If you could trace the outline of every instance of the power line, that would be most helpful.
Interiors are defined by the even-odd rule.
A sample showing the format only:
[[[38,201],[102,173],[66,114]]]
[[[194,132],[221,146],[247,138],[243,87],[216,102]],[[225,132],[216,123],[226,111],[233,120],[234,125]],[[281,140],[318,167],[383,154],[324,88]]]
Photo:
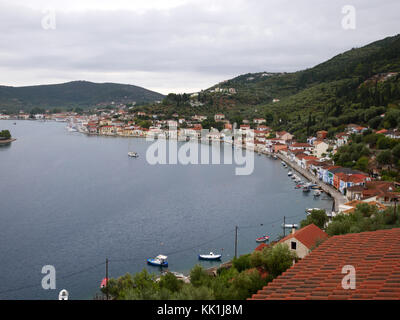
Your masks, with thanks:
[[[183,252],[201,247],[212,242],[220,239],[235,231],[232,229],[216,237],[196,245],[173,251],[167,253],[165,254],[169,256],[177,254]],[[74,276],[80,274],[84,273],[104,265],[105,261],[88,267],[84,269],[67,274],[57,278],[60,279],[66,279]],[[37,284],[28,285],[6,290],[0,291],[0,295],[1,294],[19,291],[27,289],[36,288],[40,285]],[[273,224],[281,221],[281,219],[271,221],[264,223],[256,225],[238,226],[238,229],[244,229],[257,228],[264,225]],[[108,262],[117,262],[138,261],[134,258],[122,258],[120,259],[109,259]],[[286,218],[293,218],[303,216],[302,214],[300,215],[290,216]]]

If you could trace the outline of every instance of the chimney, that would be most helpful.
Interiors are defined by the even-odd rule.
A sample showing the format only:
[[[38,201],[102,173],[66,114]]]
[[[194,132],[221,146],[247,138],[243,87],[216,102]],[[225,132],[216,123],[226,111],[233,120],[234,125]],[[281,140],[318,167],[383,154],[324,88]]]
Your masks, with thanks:
[[[291,233],[294,234],[295,234],[296,230],[297,229],[293,226],[292,225],[292,229]]]

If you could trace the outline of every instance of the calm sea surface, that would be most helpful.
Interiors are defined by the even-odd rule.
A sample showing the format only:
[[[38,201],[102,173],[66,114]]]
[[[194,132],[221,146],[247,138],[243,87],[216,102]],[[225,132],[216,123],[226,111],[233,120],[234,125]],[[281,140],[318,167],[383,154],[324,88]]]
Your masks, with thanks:
[[[234,253],[234,227],[239,225],[238,254],[251,252],[256,246],[255,238],[267,233],[273,240],[282,233],[281,224],[285,215],[287,223],[297,223],[305,217],[304,209],[314,207],[331,208],[333,202],[324,195],[316,201],[313,196],[294,189],[294,184],[279,161],[256,155],[254,173],[248,176],[235,176],[235,165],[149,165],[144,157],[150,143],[143,139],[88,136],[66,132],[65,124],[52,122],[19,121],[13,126],[14,121],[0,120],[0,130],[9,129],[17,140],[10,145],[0,147],[0,299],[57,299],[59,291],[64,288],[69,291],[71,299],[91,299],[98,290],[101,281],[105,276],[105,258],[110,259],[109,270],[110,276],[117,277],[129,272],[136,272],[146,268],[157,274],[160,269],[146,266],[145,259],[161,254],[169,254],[170,271],[186,272],[198,262],[198,253],[223,252],[223,261],[231,259]],[[56,268],[57,290],[41,289],[42,269],[43,265],[52,265]],[[128,158],[127,151],[137,151],[141,157],[136,159]],[[215,266],[213,262],[202,262],[205,267]],[[206,144],[200,148],[213,148]]]

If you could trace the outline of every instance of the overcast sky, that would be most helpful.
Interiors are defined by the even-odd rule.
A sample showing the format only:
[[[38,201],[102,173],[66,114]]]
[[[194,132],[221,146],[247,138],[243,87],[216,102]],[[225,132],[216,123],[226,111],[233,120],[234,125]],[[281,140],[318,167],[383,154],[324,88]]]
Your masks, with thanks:
[[[87,80],[97,82],[112,82],[134,84],[166,94],[170,92],[194,92],[243,73],[269,71],[295,71],[314,66],[346,50],[400,33],[400,0],[217,0],[63,0],[0,0],[0,84],[17,86],[66,82],[73,80]],[[353,5],[356,10],[356,28],[347,30],[342,27],[342,8],[346,5]],[[55,30],[51,18],[55,13]]]

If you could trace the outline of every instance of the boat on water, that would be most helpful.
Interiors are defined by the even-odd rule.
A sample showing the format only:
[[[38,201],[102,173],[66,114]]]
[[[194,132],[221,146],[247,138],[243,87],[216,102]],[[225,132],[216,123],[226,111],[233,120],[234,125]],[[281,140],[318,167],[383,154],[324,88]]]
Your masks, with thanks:
[[[215,254],[212,252],[208,253],[210,254],[204,254],[206,255],[199,254],[198,256],[199,260],[220,260],[222,256],[221,254]]]
[[[150,265],[164,267],[168,267],[168,265],[167,256],[163,255],[158,255],[157,257],[153,258],[147,259],[147,263]]]
[[[303,187],[303,184],[300,183],[296,185],[295,188],[295,189],[299,189]]]
[[[128,152],[128,156],[130,157],[134,157],[135,158],[139,157],[138,153],[136,152]]]
[[[314,193],[314,197],[318,197],[321,196],[322,192],[319,190],[315,190]]]
[[[275,155],[273,155],[273,159],[275,159],[275,160],[279,158]]]
[[[256,242],[259,243],[263,243],[269,240],[269,236],[265,235],[265,236],[260,237],[256,239]]]
[[[311,190],[310,186],[304,186],[303,188],[303,192],[306,193],[310,192]]]
[[[293,228],[298,229],[298,224],[282,224],[281,227],[287,229],[291,229]]]
[[[106,287],[108,280],[107,278],[103,278],[100,285],[100,288],[102,288]]]
[[[293,172],[291,171],[289,171],[288,174],[289,177],[293,175]]]

